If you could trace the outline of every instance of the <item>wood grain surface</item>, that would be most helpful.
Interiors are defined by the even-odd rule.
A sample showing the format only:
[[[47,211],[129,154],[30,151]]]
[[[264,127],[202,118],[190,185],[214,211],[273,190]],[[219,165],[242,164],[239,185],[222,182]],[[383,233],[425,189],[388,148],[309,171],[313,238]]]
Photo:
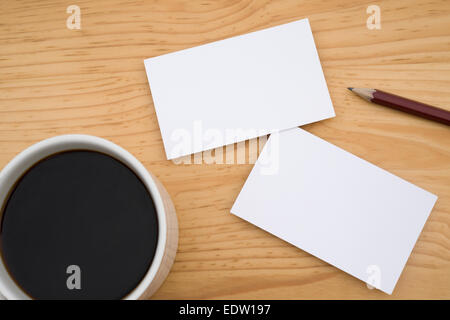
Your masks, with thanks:
[[[197,298],[202,299],[309,299],[318,298],[345,299],[450,298],[450,129],[446,126],[368,103],[348,91],[346,87],[373,87],[445,108],[450,109],[450,0],[407,0],[389,1],[343,0],[321,1],[292,0],[278,1],[243,0],[135,1],[117,0],[23,1],[3,1],[0,12],[0,169],[26,147],[45,138],[68,133],[90,134],[109,139],[133,153],[166,187],[176,206],[180,228],[179,250],[171,273],[154,298],[159,299]],[[152,99],[144,68],[143,59],[296,20],[309,18],[336,114],[335,118],[302,127],[311,132],[437,195],[438,200],[392,295],[368,289],[364,283],[234,216],[229,211],[253,164],[176,164],[166,159]],[[68,30],[66,8],[73,3],[81,7],[81,30]],[[381,30],[368,30],[366,8],[373,3],[381,7]]]

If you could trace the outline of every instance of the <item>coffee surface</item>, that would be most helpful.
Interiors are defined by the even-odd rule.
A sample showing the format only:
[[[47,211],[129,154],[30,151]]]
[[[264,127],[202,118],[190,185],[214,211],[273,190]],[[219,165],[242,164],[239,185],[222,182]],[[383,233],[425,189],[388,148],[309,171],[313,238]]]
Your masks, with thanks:
[[[17,284],[31,297],[37,299],[117,299],[125,297],[137,286],[149,269],[155,253],[158,235],[158,223],[153,200],[141,180],[126,165],[107,155],[101,153],[81,150],[59,153],[46,158],[29,169],[17,183],[4,207],[0,235],[1,254],[8,271]]]

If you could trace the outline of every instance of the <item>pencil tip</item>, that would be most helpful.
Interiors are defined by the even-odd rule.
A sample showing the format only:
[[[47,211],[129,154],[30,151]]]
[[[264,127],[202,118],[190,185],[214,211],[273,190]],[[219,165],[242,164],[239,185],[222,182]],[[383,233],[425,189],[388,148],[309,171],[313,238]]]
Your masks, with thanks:
[[[348,87],[347,89],[351,91],[353,91],[353,87]]]

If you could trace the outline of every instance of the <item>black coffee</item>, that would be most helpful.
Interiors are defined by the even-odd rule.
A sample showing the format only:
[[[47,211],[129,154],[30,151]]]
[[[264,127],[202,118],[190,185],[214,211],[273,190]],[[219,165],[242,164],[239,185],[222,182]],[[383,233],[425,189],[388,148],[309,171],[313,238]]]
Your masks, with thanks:
[[[155,253],[158,234],[158,223],[154,204],[150,195],[141,180],[127,166],[113,158],[101,153],[89,151],[70,151],[56,154],[46,158],[29,169],[17,183],[4,207],[0,233],[0,241],[2,258],[11,276],[22,289],[31,297],[37,299],[122,299],[136,287],[149,269]]]

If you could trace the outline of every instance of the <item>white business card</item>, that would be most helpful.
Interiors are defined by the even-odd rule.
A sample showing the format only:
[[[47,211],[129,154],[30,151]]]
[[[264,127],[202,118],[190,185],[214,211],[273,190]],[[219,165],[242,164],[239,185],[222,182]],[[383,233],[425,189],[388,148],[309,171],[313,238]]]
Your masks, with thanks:
[[[350,274],[387,293],[391,294],[428,217],[437,199],[434,195],[299,128],[295,128],[271,135],[231,210],[232,213]],[[277,164],[277,170],[264,171],[264,167],[271,162]]]
[[[146,59],[144,62],[167,157],[171,159],[257,137],[273,132],[306,124],[329,118],[335,115],[308,20],[305,19],[168,54]]]

